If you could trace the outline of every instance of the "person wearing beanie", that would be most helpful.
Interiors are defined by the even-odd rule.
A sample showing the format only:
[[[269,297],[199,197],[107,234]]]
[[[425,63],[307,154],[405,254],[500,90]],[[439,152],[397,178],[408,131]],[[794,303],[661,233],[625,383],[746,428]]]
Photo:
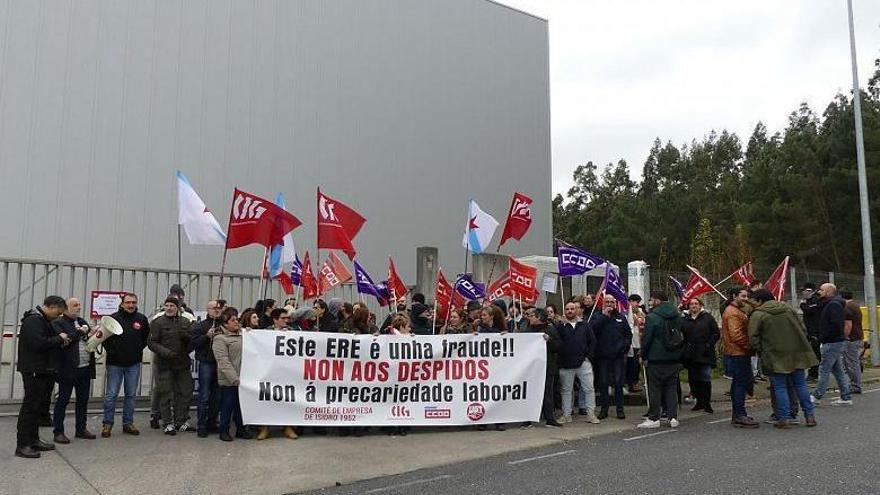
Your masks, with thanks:
[[[180,316],[179,299],[170,295],[164,302],[164,314],[152,321],[148,347],[154,352],[158,374],[156,381],[160,407],[160,417],[164,424],[164,434],[171,435],[190,430],[187,420],[193,393],[193,382],[190,370],[189,346],[191,338],[191,322],[186,318]]]
[[[431,335],[430,309],[432,309],[423,303],[414,303],[410,312],[411,316],[412,332],[415,335]]]

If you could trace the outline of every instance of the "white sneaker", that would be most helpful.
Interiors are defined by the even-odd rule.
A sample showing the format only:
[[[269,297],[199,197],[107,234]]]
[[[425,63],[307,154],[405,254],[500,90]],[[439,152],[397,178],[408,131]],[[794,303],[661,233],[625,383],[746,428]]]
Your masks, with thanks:
[[[646,420],[636,426],[638,427],[636,428],[645,429],[655,429],[660,427],[661,426],[660,421],[655,421],[648,419],[644,419]]]
[[[670,427],[672,428],[676,428],[678,427],[680,423],[679,422],[676,418],[672,418],[670,421]]]
[[[588,413],[586,417],[588,422],[592,424],[600,424],[601,422],[597,417],[594,412],[593,410],[588,410]]]
[[[177,431],[173,423],[169,423],[164,427],[163,432],[164,434],[169,435],[175,435]]]
[[[830,404],[833,406],[852,406],[854,401],[850,400],[844,400],[840,398],[833,400]]]
[[[821,404],[821,400],[816,398],[816,397],[811,394],[810,397],[810,399],[813,405],[816,406],[820,406]]]
[[[572,419],[570,415],[564,415],[558,419],[558,421],[560,424],[564,424],[571,423],[572,421]]]
[[[182,423],[177,429],[178,432],[184,432],[192,430],[192,428],[187,422]]]

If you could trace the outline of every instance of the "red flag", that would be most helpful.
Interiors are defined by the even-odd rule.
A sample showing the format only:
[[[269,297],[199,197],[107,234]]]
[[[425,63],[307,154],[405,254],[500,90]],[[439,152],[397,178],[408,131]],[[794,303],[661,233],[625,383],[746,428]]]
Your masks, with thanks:
[[[352,275],[335,253],[331,252],[327,260],[323,263],[319,273],[318,284],[319,288],[318,293],[323,294],[344,283],[352,279]]]
[[[785,283],[787,278],[789,262],[789,256],[786,256],[782,262],[768,278],[764,284],[764,288],[770,291],[776,300],[780,301],[783,299],[785,291]]]
[[[452,301],[453,288],[443,274],[441,269],[438,269],[438,273],[437,284],[435,294],[435,300],[437,307],[437,319],[445,321],[447,319]]]
[[[486,298],[491,302],[504,297],[510,297],[512,293],[511,290],[510,271],[505,271],[500,277],[490,284],[486,291]]]
[[[748,286],[757,279],[754,274],[751,260],[745,264],[737,269],[732,275],[734,277],[742,284]]]
[[[290,277],[286,272],[281,272],[276,278],[279,282],[285,294],[288,295],[294,294],[295,290],[294,286]]]
[[[317,220],[317,249],[339,249],[346,253],[349,259],[353,260],[356,252],[352,242],[362,227],[366,220],[358,213],[344,204],[321,193],[318,187],[317,194],[318,215]]]
[[[391,299],[398,302],[403,301],[407,292],[406,286],[402,280],[398,275],[393,261],[391,257],[389,257],[389,268],[387,284]]]
[[[691,299],[716,290],[714,286],[696,269],[690,266],[688,266],[692,273],[684,290],[681,300],[681,304],[687,304]]]
[[[277,244],[284,244],[283,238],[289,232],[301,225],[300,221],[294,216],[272,202],[236,188],[233,195],[233,201],[229,219],[226,249],[232,249],[254,244],[260,244],[268,248]]]
[[[302,265],[303,265],[300,281],[301,286],[303,289],[303,301],[315,298],[319,295],[317,281],[312,273],[308,250],[304,254]]]
[[[517,295],[524,299],[532,299],[537,289],[537,278],[538,272],[537,268],[532,266],[521,263],[512,258],[509,261],[510,266],[509,273],[511,284],[511,293]]]
[[[510,238],[516,239],[517,241],[521,240],[528,230],[532,221],[530,207],[533,201],[522,193],[516,192],[513,197],[511,205],[502,236],[500,241],[499,248]]]

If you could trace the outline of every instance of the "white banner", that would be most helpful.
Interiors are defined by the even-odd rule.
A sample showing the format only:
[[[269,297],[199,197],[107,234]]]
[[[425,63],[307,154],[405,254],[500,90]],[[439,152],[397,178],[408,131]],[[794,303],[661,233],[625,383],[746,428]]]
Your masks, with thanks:
[[[414,336],[388,335],[376,336],[310,332],[287,332],[268,330],[244,331],[239,394],[244,423],[259,425],[365,426],[370,425],[457,425],[538,421],[543,400],[546,359],[546,346],[542,333]]]

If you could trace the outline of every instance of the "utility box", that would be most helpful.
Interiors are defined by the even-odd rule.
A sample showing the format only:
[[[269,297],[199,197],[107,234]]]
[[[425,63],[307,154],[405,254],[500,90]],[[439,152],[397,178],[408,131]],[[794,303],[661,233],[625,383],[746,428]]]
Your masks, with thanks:
[[[649,273],[648,264],[640,260],[628,262],[627,269],[628,281],[626,286],[629,295],[636,294],[642,297],[643,301],[647,300],[650,293]]]

